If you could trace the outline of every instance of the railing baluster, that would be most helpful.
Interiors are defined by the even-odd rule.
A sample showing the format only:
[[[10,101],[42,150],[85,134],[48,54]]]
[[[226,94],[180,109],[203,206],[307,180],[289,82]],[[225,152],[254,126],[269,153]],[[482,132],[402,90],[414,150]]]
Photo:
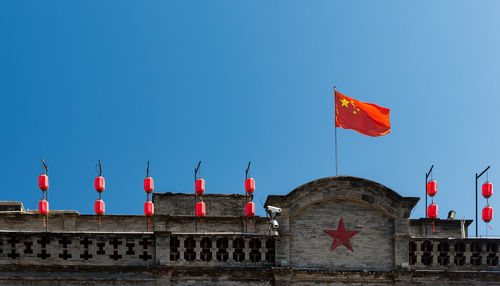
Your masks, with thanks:
[[[195,250],[194,248],[195,256],[195,261],[201,261],[201,237],[195,237]]]
[[[243,262],[250,262],[250,239],[248,238],[244,238],[244,246],[243,248],[244,258]]]
[[[423,253],[422,248],[423,241],[422,240],[418,240],[414,242],[416,243],[416,249],[415,253],[416,257],[416,261],[415,265],[418,267],[421,267],[423,265],[422,261],[422,257]]]
[[[438,241],[433,241],[431,242],[432,248],[431,254],[432,256],[432,261],[431,265],[434,267],[435,267],[439,266],[438,260],[439,256],[438,245],[441,243]]]
[[[480,265],[486,268],[488,267],[487,263],[487,259],[489,252],[488,254],[487,248],[486,241],[482,241],[481,243],[480,241],[481,249],[480,253],[481,257],[481,261]]]
[[[260,250],[261,259],[260,260],[260,264],[265,264],[266,262],[266,245],[267,239],[265,238],[261,238],[260,241],[261,245]]]
[[[211,260],[213,261],[217,261],[217,241],[219,237],[215,236],[212,236],[214,237],[211,237],[211,249],[210,249],[212,257]]]
[[[448,265],[453,267],[454,266],[455,256],[455,244],[453,240],[449,240],[448,244],[449,250],[448,252],[449,256],[449,261]]]
[[[471,260],[472,256],[471,247],[471,241],[467,241],[465,244],[465,251],[464,255],[465,259],[465,264],[463,265],[472,266],[472,262]]]
[[[186,261],[185,258],[185,251],[186,249],[184,245],[186,237],[182,236],[178,236],[179,242],[179,261],[183,262]]]
[[[228,254],[228,263],[233,263],[234,261],[234,256],[233,258],[234,252],[234,237],[228,237],[228,246],[227,250]]]

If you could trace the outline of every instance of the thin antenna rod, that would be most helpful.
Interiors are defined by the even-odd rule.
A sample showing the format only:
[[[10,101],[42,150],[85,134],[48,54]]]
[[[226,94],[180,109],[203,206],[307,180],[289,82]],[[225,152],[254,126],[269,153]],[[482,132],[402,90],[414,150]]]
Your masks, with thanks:
[[[251,163],[251,162],[250,160],[246,169],[245,179],[248,179],[248,175]]]
[[[102,174],[102,168],[100,160],[98,160],[99,170],[99,176],[103,175]]]
[[[43,158],[44,157],[41,157],[41,161],[45,170],[45,171],[48,176],[48,167]]]
[[[147,177],[149,177],[150,162],[148,159],[147,168]]]
[[[198,163],[197,167],[195,169],[195,182],[197,178],[197,174],[198,172],[202,161],[200,160]]]

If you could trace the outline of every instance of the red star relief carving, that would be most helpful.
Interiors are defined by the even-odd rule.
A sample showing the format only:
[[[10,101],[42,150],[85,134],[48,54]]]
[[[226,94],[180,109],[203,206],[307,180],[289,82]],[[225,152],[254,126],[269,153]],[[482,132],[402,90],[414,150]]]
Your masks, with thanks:
[[[334,238],[331,248],[332,251],[338,246],[342,244],[353,252],[354,251],[351,244],[350,239],[351,238],[359,232],[360,231],[349,231],[345,229],[344,224],[342,218],[341,218],[338,225],[337,230],[322,230],[329,235]]]

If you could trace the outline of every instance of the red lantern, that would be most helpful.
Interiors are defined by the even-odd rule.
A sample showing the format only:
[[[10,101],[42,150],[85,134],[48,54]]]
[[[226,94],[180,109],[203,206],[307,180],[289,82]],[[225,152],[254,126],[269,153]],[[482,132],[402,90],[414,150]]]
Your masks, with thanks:
[[[95,188],[97,192],[101,192],[104,191],[105,187],[105,181],[103,177],[101,176],[99,176],[95,178],[95,183],[94,181]]]
[[[487,199],[491,196],[493,191],[493,187],[491,182],[487,182],[483,184],[482,189],[482,195]]]
[[[245,210],[246,216],[251,217],[255,215],[255,204],[252,202],[248,202],[247,204],[246,202]]]
[[[483,209],[482,213],[482,217],[483,221],[487,223],[492,220],[493,216],[493,208],[491,206],[487,206]]]
[[[154,183],[153,178],[149,177],[148,177],[144,179],[144,188],[146,193],[150,193],[153,192],[154,188]]]
[[[39,188],[43,191],[47,191],[49,187],[48,176],[45,174],[43,174],[39,176],[39,181],[38,179],[39,184]]]
[[[429,205],[427,209],[427,214],[428,218],[434,219],[437,218],[438,214],[438,206],[435,204],[433,203]]]
[[[42,201],[39,201],[39,213],[42,215],[47,215],[49,211],[49,206],[48,201],[44,200],[40,200]]]
[[[427,183],[427,194],[432,197],[433,196],[437,193],[437,182],[434,180],[432,180]]]
[[[206,213],[206,209],[205,204],[204,202],[199,202],[197,203],[196,204],[196,216],[201,217],[205,216]]]
[[[252,193],[255,191],[255,180],[252,178],[247,178],[245,181],[245,188],[246,192],[251,194]]]
[[[103,200],[96,200],[95,203],[94,208],[95,206],[95,213],[100,216],[105,214],[105,204]]]
[[[205,180],[200,178],[195,181],[195,191],[198,195],[202,195],[204,193],[205,189]]]
[[[150,201],[146,201],[144,205],[144,214],[149,217],[153,216],[154,214],[154,204]]]

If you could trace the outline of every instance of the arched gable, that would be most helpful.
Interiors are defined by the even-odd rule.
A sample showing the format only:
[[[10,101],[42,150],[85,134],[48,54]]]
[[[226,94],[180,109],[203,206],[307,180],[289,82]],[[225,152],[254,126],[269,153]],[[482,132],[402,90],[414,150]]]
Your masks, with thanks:
[[[329,177],[323,178],[307,183],[296,188],[288,194],[283,196],[275,195],[270,195],[266,201],[265,205],[271,205],[289,209],[289,215],[293,216],[304,208],[319,201],[328,200],[350,200],[365,204],[377,209],[387,215],[393,217],[396,215],[408,218],[413,208],[420,198],[412,197],[403,197],[389,188],[376,182],[366,179],[348,176],[343,176],[339,177]]]
[[[283,208],[278,220],[280,225],[279,231],[281,237],[285,242],[286,248],[278,250],[278,255],[282,255],[281,260],[293,267],[307,267],[333,269],[361,269],[386,270],[394,269],[395,265],[407,259],[407,246],[401,245],[397,251],[395,246],[401,244],[402,238],[409,235],[409,222],[408,218],[413,208],[419,199],[411,197],[404,197],[384,185],[368,180],[360,178],[343,176],[322,178],[300,186],[286,195],[278,196],[269,196],[265,204]],[[343,243],[338,239],[346,239]]]

